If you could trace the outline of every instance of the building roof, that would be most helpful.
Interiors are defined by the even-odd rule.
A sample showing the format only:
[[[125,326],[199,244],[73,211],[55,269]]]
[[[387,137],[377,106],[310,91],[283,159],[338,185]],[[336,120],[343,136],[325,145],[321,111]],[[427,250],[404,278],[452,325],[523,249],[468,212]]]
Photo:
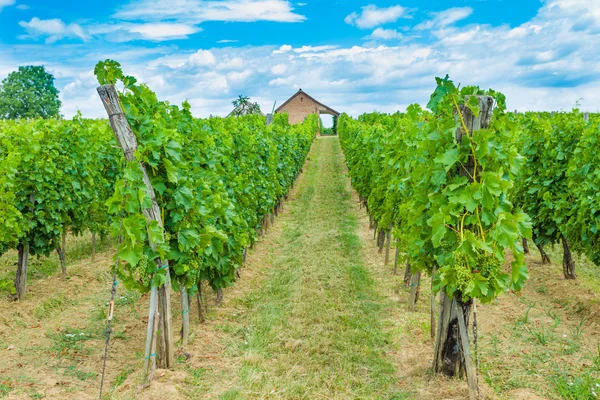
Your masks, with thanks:
[[[320,106],[324,108],[330,113],[339,117],[340,113],[318,101],[311,96],[309,95],[301,89],[298,90],[298,91],[275,110],[275,113],[279,113],[286,105],[296,97],[301,94],[302,94],[316,103]]]

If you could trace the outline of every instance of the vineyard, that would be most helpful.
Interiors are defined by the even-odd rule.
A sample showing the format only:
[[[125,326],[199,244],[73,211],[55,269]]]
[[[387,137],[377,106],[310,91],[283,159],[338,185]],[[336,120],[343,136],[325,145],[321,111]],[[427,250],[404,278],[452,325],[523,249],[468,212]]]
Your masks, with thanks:
[[[299,125],[290,125],[286,114],[275,114],[272,121],[261,115],[195,118],[187,101],[178,106],[159,100],[150,87],[125,74],[118,63],[108,60],[97,63],[98,94],[108,118],[0,120],[0,334],[0,398],[212,398],[569,399],[595,399],[600,393],[600,313],[600,233],[600,116],[581,112],[507,112],[504,94],[474,86],[457,87],[448,77],[440,78],[426,108],[414,103],[402,114],[368,113],[355,118],[343,113],[336,121],[337,136],[314,137],[321,123],[315,113]]]

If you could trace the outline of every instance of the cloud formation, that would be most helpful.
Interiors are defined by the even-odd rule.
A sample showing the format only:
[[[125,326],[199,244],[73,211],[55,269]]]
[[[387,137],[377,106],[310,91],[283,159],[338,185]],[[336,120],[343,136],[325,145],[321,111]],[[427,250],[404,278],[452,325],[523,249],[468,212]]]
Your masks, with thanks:
[[[0,13],[4,7],[10,6],[15,4],[15,0],[0,0]]]
[[[360,12],[353,12],[347,16],[344,20],[347,24],[356,26],[361,29],[368,29],[383,25],[388,23],[395,22],[402,17],[408,17],[408,10],[400,5],[397,5],[385,8],[379,8],[375,5],[371,4],[363,7]]]
[[[162,21],[167,19],[185,22],[201,23],[207,21],[244,22],[261,21],[288,22],[299,22],[306,20],[304,16],[294,12],[290,2],[283,0],[223,0],[219,1],[197,0],[141,0],[122,7],[113,17],[124,20]]]
[[[88,37],[81,26],[73,23],[69,24],[65,24],[61,19],[46,19],[44,20],[34,17],[28,22],[20,20],[19,25],[25,29],[28,33],[23,37],[32,38],[37,38],[42,37],[46,38],[46,43],[52,43],[65,38],[78,38],[84,40],[88,39]]]
[[[403,37],[401,33],[400,33],[395,29],[376,28],[368,37],[368,38],[376,40],[397,40],[402,38]]]
[[[0,48],[0,75],[35,54],[35,60],[42,60],[55,75],[64,105],[63,114],[71,117],[79,107],[86,116],[104,116],[104,111],[95,91],[95,79],[90,73],[96,60],[110,57],[121,62],[125,71],[148,83],[160,98],[176,104],[188,99],[196,116],[226,115],[232,110],[231,101],[241,94],[249,96],[266,110],[271,108],[274,100],[281,104],[300,87],[320,101],[337,110],[356,114],[372,111],[394,112],[416,102],[425,105],[435,85],[434,77],[448,75],[457,82],[493,88],[505,93],[510,109],[529,110],[551,110],[570,109],[579,101],[583,109],[597,112],[600,108],[600,78],[596,73],[600,68],[600,4],[593,0],[545,0],[535,16],[516,26],[463,23],[468,15],[478,16],[476,9],[454,8],[432,14],[420,11],[429,17],[424,23],[400,26],[376,26],[364,37],[342,45],[334,42],[302,43],[250,46],[201,46],[185,49],[153,43],[134,46],[130,43],[109,43],[92,51],[85,46],[62,45],[46,46],[20,46],[10,51]],[[384,24],[385,19],[371,17],[369,24]],[[134,26],[144,22],[120,22]],[[147,24],[165,24],[148,20]],[[356,25],[361,13],[352,22]]]
[[[432,17],[431,19],[426,21],[419,24],[414,28],[417,30],[425,30],[435,28],[439,28],[454,24],[454,23],[464,19],[468,17],[473,13],[473,9],[470,7],[455,7],[439,12],[429,13]]]

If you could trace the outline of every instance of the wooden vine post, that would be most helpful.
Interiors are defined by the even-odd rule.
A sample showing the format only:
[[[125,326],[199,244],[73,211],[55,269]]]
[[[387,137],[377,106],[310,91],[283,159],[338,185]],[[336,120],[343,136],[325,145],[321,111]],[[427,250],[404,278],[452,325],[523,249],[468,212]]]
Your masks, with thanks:
[[[389,262],[390,254],[391,240],[391,236],[393,225],[391,222],[388,229],[386,233],[385,253],[385,264],[386,266]]]
[[[23,238],[21,242],[17,245],[18,257],[17,268],[15,280],[16,299],[20,301],[24,299],[26,293],[27,283],[27,274],[29,254],[29,243],[26,238]],[[30,196],[30,212],[33,216],[35,205],[35,196],[32,192]]]
[[[438,326],[435,344],[433,368],[435,372],[450,376],[466,376],[469,387],[470,398],[475,400],[477,387],[475,371],[470,351],[468,328],[473,304],[473,300],[463,301],[460,295],[449,298],[442,289],[440,296],[440,304]],[[489,127],[494,107],[494,99],[490,96],[477,96],[479,103],[479,113],[476,117],[466,105],[459,105],[458,110],[462,115],[468,132],[464,132],[463,128],[459,127],[456,133],[456,143],[461,143],[464,135],[472,136],[473,132],[481,129],[485,129]],[[466,171],[461,171],[461,175],[472,177],[474,170],[474,161],[471,156],[465,166]],[[458,121],[458,114],[455,109],[456,116]]]
[[[171,284],[168,262],[157,258],[155,262],[157,269],[161,268],[166,270],[167,280],[164,285],[157,287],[153,284],[151,288],[151,301],[148,320],[148,332],[144,368],[147,377],[148,372],[149,360],[154,357],[155,353],[158,360],[158,366],[164,368],[170,368],[174,366],[174,343],[172,327],[171,302],[170,296]],[[136,137],[130,126],[122,109],[117,90],[112,84],[97,87],[97,91],[108,115],[110,124],[117,140],[124,153],[126,161],[135,161],[134,153],[137,149],[138,145]],[[163,224],[160,210],[144,162],[139,163],[146,189],[146,193],[152,201],[152,207],[142,210],[148,224],[155,220],[161,228]],[[150,353],[157,342],[159,351]],[[157,245],[150,240],[150,245],[154,250]],[[153,321],[158,312],[158,322]]]

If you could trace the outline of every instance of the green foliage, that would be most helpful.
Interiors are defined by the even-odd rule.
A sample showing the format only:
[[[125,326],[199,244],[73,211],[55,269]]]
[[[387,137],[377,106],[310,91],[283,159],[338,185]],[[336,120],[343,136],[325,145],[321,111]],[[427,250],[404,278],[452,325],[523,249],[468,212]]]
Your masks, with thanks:
[[[58,95],[58,91],[54,85],[54,79],[53,75],[47,72],[44,66],[21,66],[18,70],[11,73],[2,82],[0,86],[0,119],[37,118],[49,118],[59,116],[59,112],[61,104]]]
[[[573,121],[569,124],[576,131],[572,134],[576,139],[576,147],[573,151],[572,156],[568,156],[567,185],[571,195],[569,199],[572,203],[568,218],[560,222],[568,224],[566,229],[570,236],[578,240],[581,248],[596,265],[600,265],[600,175],[598,147],[600,143],[600,118],[592,118],[589,123],[583,123],[582,114],[575,112],[569,118]]]
[[[116,152],[112,145],[112,135],[105,121],[83,120],[78,116],[71,121],[59,120],[7,121],[0,122],[0,170],[4,172],[0,177],[0,210],[4,210],[0,217],[0,254],[19,245],[29,244],[30,253],[47,255],[60,245],[60,236],[68,228],[76,234],[88,229],[105,235],[109,225],[109,217],[104,204],[119,173],[120,167]]]
[[[343,114],[339,119],[338,129],[354,187],[368,202],[369,211],[380,226],[394,225],[393,235],[400,240],[414,269],[430,271],[435,264],[438,272],[434,278],[435,290],[444,290],[450,296],[459,296],[465,301],[476,297],[486,303],[508,289],[520,290],[528,275],[519,238],[531,236],[531,222],[525,213],[512,207],[509,196],[516,175],[524,161],[513,142],[518,127],[505,112],[505,99],[502,94],[473,87],[458,88],[447,78],[437,78],[437,86],[428,105],[433,114],[415,105],[410,106],[405,114],[384,115],[376,113],[362,115],[356,121]],[[491,95],[496,105],[489,128],[474,132],[472,136],[464,135],[460,143],[456,139],[457,130],[465,131],[461,109],[468,108],[476,116],[480,110],[478,95]],[[513,253],[510,275],[503,270],[507,248]]]
[[[548,113],[527,113],[518,118],[520,129],[517,138],[521,152],[527,159],[527,167],[522,169],[518,176],[513,190],[515,203],[531,216],[533,223],[533,232],[536,243],[543,245],[558,243],[563,237],[569,238],[572,245],[578,245],[577,233],[573,232],[578,192],[570,188],[568,170],[584,128],[585,124],[582,114],[575,110],[571,113],[558,113],[552,116]]]
[[[208,280],[214,289],[230,286],[235,278],[235,270],[241,265],[243,249],[255,241],[262,219],[273,210],[276,204],[287,192],[305,160],[316,130],[316,118],[310,118],[302,125],[290,126],[284,116],[275,116],[274,123],[267,127],[263,116],[256,115],[228,118],[194,119],[188,103],[178,107],[158,99],[148,86],[136,84],[135,78],[124,76],[118,63],[108,60],[98,64],[95,69],[100,83],[123,83],[120,99],[127,118],[136,135],[139,147],[135,153],[135,160],[125,165],[122,176],[116,183],[114,193],[108,201],[109,211],[115,216],[122,216],[123,238],[118,253],[125,262],[118,271],[121,280],[129,287],[144,291],[149,289],[151,282],[159,285],[167,281],[165,271],[149,260],[167,260],[173,284],[192,288],[200,280]],[[144,184],[139,162],[146,166],[163,218],[162,227],[155,223],[147,225],[142,211],[153,206]],[[112,226],[117,233],[121,227],[116,218]],[[151,250],[150,241],[156,244],[156,250]]]

